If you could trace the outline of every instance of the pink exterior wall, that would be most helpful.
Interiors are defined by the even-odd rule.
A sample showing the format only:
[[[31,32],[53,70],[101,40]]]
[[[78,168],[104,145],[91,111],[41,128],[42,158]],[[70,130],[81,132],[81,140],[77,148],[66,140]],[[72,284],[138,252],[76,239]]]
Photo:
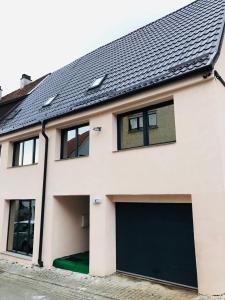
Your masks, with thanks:
[[[49,145],[49,158],[47,180],[46,211],[43,257],[45,266],[51,266],[55,257],[66,254],[62,249],[61,242],[56,233],[56,226],[61,233],[73,228],[72,220],[62,223],[65,212],[55,200],[61,196],[90,196],[90,274],[102,276],[113,273],[116,269],[115,202],[119,199],[146,202],[156,201],[173,202],[192,201],[193,207],[194,226],[199,292],[205,294],[221,294],[225,292],[225,220],[224,216],[225,208],[225,189],[224,185],[225,139],[221,128],[225,127],[224,117],[225,113],[224,89],[211,77],[205,81],[200,75],[186,80],[157,89],[139,94],[120,101],[52,122],[47,127],[47,134],[50,140]],[[176,130],[177,143],[172,144],[120,151],[116,151],[116,114],[168,99],[174,99]],[[2,146],[2,155],[0,171],[0,251],[4,253],[5,249],[7,233],[7,199],[36,199],[36,214],[34,256],[31,263],[37,264],[40,216],[40,204],[42,185],[44,143],[42,138],[40,144],[40,163],[34,166],[17,168],[7,168],[10,154],[10,141],[19,137],[22,133],[17,133],[10,136],[0,138]],[[59,129],[74,124],[81,124],[88,121],[91,127],[102,126],[102,132],[90,131],[90,153],[89,157],[59,161],[60,141]],[[96,197],[102,198],[102,204],[94,205],[92,200]],[[72,250],[72,246],[67,243],[67,250]]]
[[[32,262],[29,258],[21,256],[21,261],[24,261],[28,263],[34,262],[36,263],[38,259],[39,236],[40,220],[40,213],[41,203],[42,187],[41,180],[43,172],[43,163],[44,151],[43,147],[40,147],[39,157],[40,163],[37,165],[21,167],[12,168],[12,146],[11,141],[16,140],[15,136],[14,138],[10,139],[10,142],[2,143],[1,161],[0,172],[1,183],[0,190],[0,251],[3,255],[3,257],[7,257],[8,259],[15,260],[15,256],[7,255],[6,249],[7,245],[8,224],[9,208],[9,201],[16,199],[35,199],[35,221],[34,236],[35,234],[34,243],[34,252]],[[33,136],[39,135],[39,131],[35,131],[32,135]],[[40,138],[40,142],[43,143],[41,136]],[[27,136],[30,137],[29,131]],[[24,138],[23,134],[20,138]]]

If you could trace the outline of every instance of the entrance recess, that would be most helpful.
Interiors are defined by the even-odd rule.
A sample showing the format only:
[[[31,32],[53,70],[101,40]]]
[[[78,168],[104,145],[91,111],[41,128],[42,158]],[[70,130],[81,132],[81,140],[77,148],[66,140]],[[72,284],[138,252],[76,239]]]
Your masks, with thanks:
[[[54,253],[54,260],[53,264],[55,267],[70,270],[76,272],[85,273],[89,273],[89,196],[58,196],[55,201],[54,214],[55,217],[54,222],[54,245],[53,249]]]

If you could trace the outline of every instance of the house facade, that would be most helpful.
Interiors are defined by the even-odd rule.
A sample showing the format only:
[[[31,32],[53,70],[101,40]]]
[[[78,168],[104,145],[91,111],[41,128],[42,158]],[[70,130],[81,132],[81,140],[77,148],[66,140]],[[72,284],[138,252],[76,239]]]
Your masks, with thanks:
[[[0,123],[1,164],[0,169],[0,257],[23,263],[51,267],[55,259],[89,251],[89,274],[99,276],[111,275],[117,271],[169,283],[198,288],[199,294],[218,295],[225,293],[225,186],[224,182],[225,164],[225,100],[225,47],[223,37],[225,1],[197,0],[190,5],[93,52],[69,65],[53,73],[9,115],[8,120]],[[186,25],[185,40],[183,33]]]

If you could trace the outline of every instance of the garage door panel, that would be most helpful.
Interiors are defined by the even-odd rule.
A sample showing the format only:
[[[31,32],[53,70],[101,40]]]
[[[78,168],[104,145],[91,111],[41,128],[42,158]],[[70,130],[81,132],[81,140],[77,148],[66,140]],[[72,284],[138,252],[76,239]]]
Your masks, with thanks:
[[[116,203],[117,242],[117,269],[121,271],[132,273],[190,286],[197,286],[197,279],[193,233],[192,210],[191,204],[160,204],[138,203]]]

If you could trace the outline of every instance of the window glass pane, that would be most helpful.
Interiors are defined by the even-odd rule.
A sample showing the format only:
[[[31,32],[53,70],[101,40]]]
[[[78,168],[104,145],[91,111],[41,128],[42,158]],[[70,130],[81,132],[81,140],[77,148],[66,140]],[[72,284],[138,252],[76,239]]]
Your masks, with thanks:
[[[143,127],[143,116],[140,116],[139,119],[139,128],[142,129]]]
[[[23,162],[23,151],[24,143],[19,143],[19,158],[18,165],[21,166],[22,166]]]
[[[19,221],[24,221],[29,220],[30,216],[30,201],[26,200],[19,200],[19,210],[18,221],[21,222]]]
[[[15,251],[16,248],[17,250],[17,226],[19,207],[19,202],[17,201],[10,201],[10,214],[9,219],[8,238],[8,243],[7,247],[8,251]]]
[[[35,216],[35,202],[33,199],[30,203],[31,210],[30,214],[29,235],[29,244],[28,242],[29,247],[28,250],[30,254],[33,254],[33,242],[34,232]]]
[[[149,141],[150,145],[158,144],[162,143],[171,142],[176,140],[175,126],[174,109],[174,105],[172,104],[173,105],[169,105],[155,109],[152,112],[151,110],[148,112],[149,116],[149,129],[148,127]]]
[[[133,130],[135,131],[130,130],[129,125],[129,120],[133,119],[132,118],[131,116],[125,116],[121,118],[120,124],[121,148],[122,149],[130,148],[134,147],[143,146],[144,144],[144,139],[143,130]],[[139,117],[143,118],[143,113],[139,114]]]
[[[83,126],[85,127],[80,127],[78,130],[78,156],[88,156],[89,154],[89,126]]]
[[[151,112],[148,116],[148,120],[149,124],[148,122],[149,127],[156,127],[157,125],[157,116],[156,112]]]
[[[38,163],[39,147],[39,140],[38,138],[35,138],[20,142],[14,144],[14,159],[13,166],[18,166],[29,165],[34,163]],[[36,145],[35,148],[34,150],[34,145]],[[36,144],[35,142],[36,140]]]
[[[34,163],[38,163],[39,155],[39,140],[37,137],[36,142],[35,155],[35,159]]]
[[[133,130],[138,129],[138,118],[131,118],[129,119],[130,125],[130,130]]]
[[[142,130],[143,128],[143,113],[137,113],[139,114],[131,115],[129,117],[129,130]]]
[[[23,143],[15,143],[14,146],[14,166],[20,166],[22,165],[22,161],[23,147]]]
[[[76,156],[76,150],[77,144],[76,135],[76,131],[77,130],[73,129],[64,132],[63,141],[63,158],[72,158]]]
[[[27,255],[32,255],[33,251],[33,246],[34,224],[35,204],[34,200],[15,200],[10,202],[10,213],[9,220],[8,239],[7,250]]]
[[[28,165],[33,163],[33,150],[34,140],[29,140],[24,142],[24,148],[23,161],[23,165]]]
[[[25,254],[30,251],[28,251],[29,241],[29,229],[30,209],[30,201],[26,201],[23,200],[19,201],[19,208],[18,217],[16,225],[17,241],[17,245],[16,251],[18,252],[25,253]]]

